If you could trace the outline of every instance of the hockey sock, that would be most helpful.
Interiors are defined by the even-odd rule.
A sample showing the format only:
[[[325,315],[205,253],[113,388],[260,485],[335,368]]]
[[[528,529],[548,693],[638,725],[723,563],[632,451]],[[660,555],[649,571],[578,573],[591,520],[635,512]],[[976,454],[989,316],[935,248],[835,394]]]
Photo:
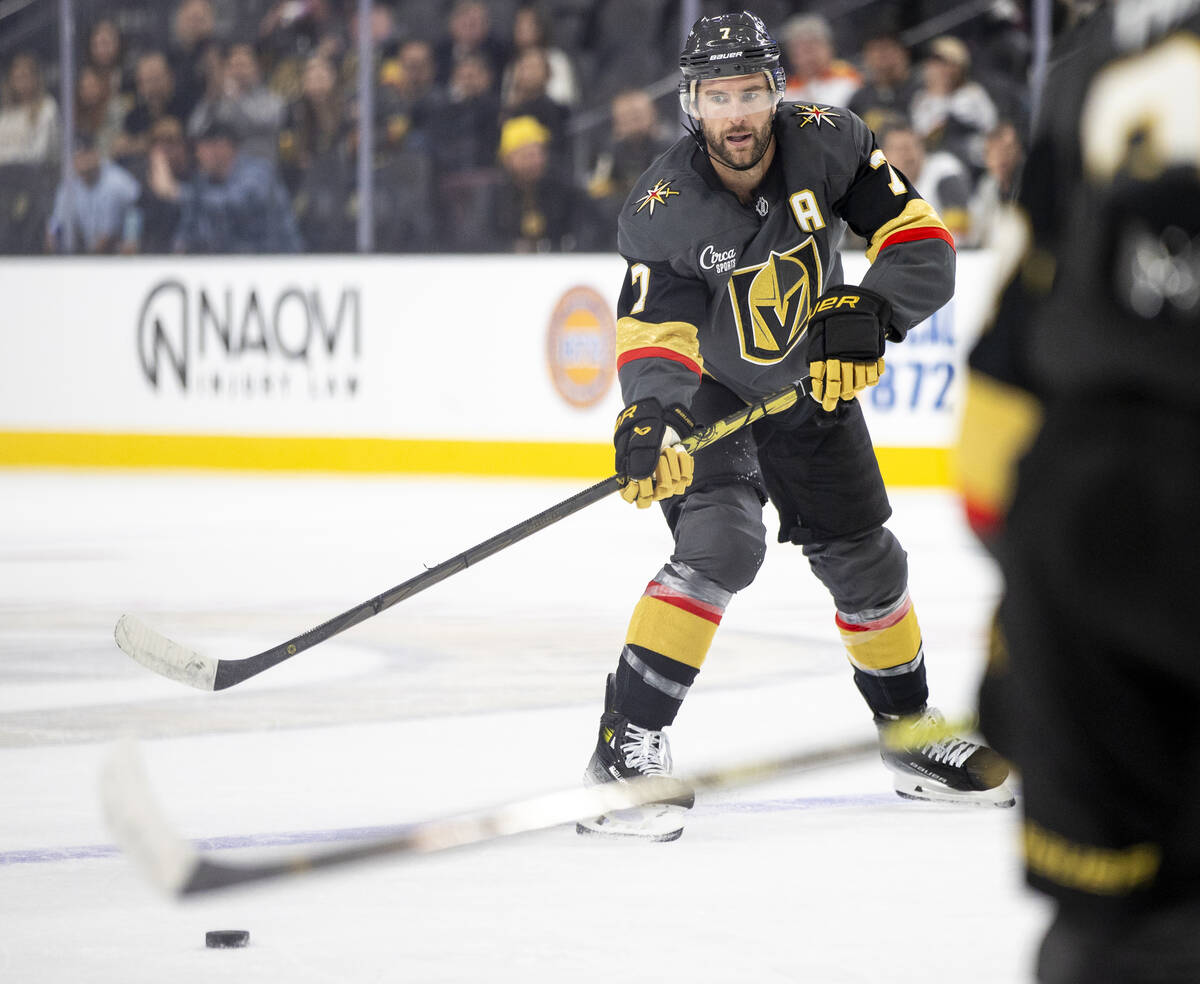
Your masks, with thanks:
[[[617,673],[615,708],[639,726],[658,730],[672,723],[706,656],[725,609],[732,595],[707,578],[680,565],[666,565],[648,585],[634,609]]]
[[[855,684],[875,715],[901,716],[919,712],[929,698],[920,630],[911,601],[906,592],[897,603],[886,608],[855,613],[837,612],[836,621],[854,671]]]

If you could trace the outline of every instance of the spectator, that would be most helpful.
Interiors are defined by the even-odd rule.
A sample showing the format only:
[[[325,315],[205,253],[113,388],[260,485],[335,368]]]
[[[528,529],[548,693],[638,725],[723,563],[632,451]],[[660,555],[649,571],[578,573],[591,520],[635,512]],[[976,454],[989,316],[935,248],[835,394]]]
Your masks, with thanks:
[[[864,85],[849,99],[848,108],[862,118],[872,130],[878,131],[889,117],[898,115],[907,117],[914,97],[919,87],[919,81],[912,69],[910,51],[895,33],[879,33],[868,38],[863,45],[862,58],[865,75]]]
[[[440,109],[445,107],[445,99],[440,90],[435,88],[436,66],[432,45],[425,40],[413,39],[403,43],[398,50],[395,65],[395,73],[387,78],[392,100],[392,111],[406,119],[406,130],[419,130],[426,134],[430,132]]]
[[[561,49],[552,45],[548,20],[540,8],[534,5],[523,5],[516,10],[513,23],[513,56],[505,72],[501,88],[502,99],[507,102],[513,85],[513,69],[519,56],[527,50],[540,49],[545,54],[548,70],[548,80],[545,88],[548,97],[561,105],[572,107],[578,103],[579,93],[575,69],[569,55]]]
[[[45,91],[40,66],[35,56],[27,52],[15,55],[10,64],[0,104],[0,164],[44,164],[55,160],[58,152],[58,110],[56,100]]]
[[[174,40],[169,52],[176,80],[176,89],[190,111],[206,94],[211,70],[212,49],[216,48],[215,21],[211,0],[182,0],[176,9],[173,25]]]
[[[493,215],[493,240],[498,249],[520,253],[559,252],[594,248],[597,226],[590,201],[584,193],[549,167],[550,132],[531,115],[508,119],[501,131],[499,155],[504,174],[497,189]]]
[[[993,102],[984,88],[969,78],[970,54],[964,42],[952,36],[942,36],[931,42],[929,56],[923,64],[922,83],[911,105],[911,117],[915,129],[925,140],[929,149],[944,149],[953,153],[971,169],[977,171],[983,168],[983,136],[994,128],[997,122],[997,112]]]
[[[263,84],[257,57],[251,45],[244,43],[230,45],[227,57],[222,58],[215,47],[211,49],[209,84],[205,96],[197,105],[188,122],[188,133],[196,134],[216,119],[233,127],[240,135],[242,152],[263,158],[274,164],[278,156],[279,137],[283,121],[284,106],[281,98]]]
[[[376,81],[376,85],[386,85],[392,78],[396,69],[395,55],[399,44],[392,8],[381,2],[375,2],[370,5],[368,22],[372,52],[372,76]],[[328,53],[338,68],[341,81],[350,98],[351,107],[357,100],[359,18],[356,10],[348,17],[349,31],[344,43],[340,37],[330,35],[322,40],[318,50]]]
[[[331,0],[276,0],[259,23],[257,47],[263,60],[263,74],[269,81],[269,87],[289,103],[300,98],[304,71],[308,59],[319,52],[330,59],[336,56],[328,44],[322,48],[321,42],[335,34],[337,21]]]
[[[907,122],[895,122],[884,126],[878,134],[878,143],[889,163],[908,181],[939,215],[956,240],[966,240],[969,232],[969,219],[968,206],[971,186],[967,170],[956,157],[946,152],[927,152],[923,140]]]
[[[102,157],[92,137],[80,135],[74,140],[73,177],[58,189],[47,230],[47,252],[57,252],[66,249],[67,225],[71,227],[74,247],[77,251],[94,254],[137,251],[139,218],[137,206],[140,190],[136,179],[123,168]]]
[[[135,68],[137,98],[134,106],[125,117],[121,133],[114,140],[113,155],[116,160],[123,161],[145,155],[149,147],[150,130],[156,121],[167,116],[180,120],[188,119],[190,108],[176,90],[175,79],[164,52],[154,51],[143,55],[138,59]]]
[[[435,49],[438,65],[438,79],[444,83],[451,82],[457,65],[467,57],[478,57],[484,60],[492,79],[497,79],[509,59],[509,53],[506,45],[491,35],[490,13],[487,4],[478,0],[458,0],[451,9],[448,24],[448,35],[437,44]]]
[[[823,17],[816,15],[798,15],[786,22],[781,33],[781,40],[788,71],[785,98],[799,102],[838,106],[846,106],[852,96],[862,86],[862,79],[857,70],[848,62],[835,57],[832,32],[829,24]]]
[[[107,77],[90,65],[84,65],[80,70],[76,85],[75,120],[76,133],[90,137],[94,141],[101,157],[110,158],[114,143],[122,128],[124,114],[120,99],[111,97]]]
[[[495,151],[499,141],[499,100],[493,89],[493,75],[485,58],[472,54],[457,62],[451,79],[448,110],[438,117],[434,133],[434,149],[439,170],[444,173],[473,168],[492,167],[495,162]]]
[[[1015,199],[1018,181],[1024,159],[1024,148],[1015,126],[1011,122],[1003,121],[985,138],[984,151],[985,172],[977,183],[969,205],[971,220],[971,245],[980,246],[991,245],[997,215],[1001,208]]]
[[[191,180],[181,188],[180,199],[182,210],[176,245],[177,252],[213,254],[244,253],[289,253],[298,251],[301,247],[288,195],[270,164],[262,159],[239,153],[236,133],[229,127],[215,122],[195,138],[195,172]]]
[[[111,98],[120,102],[122,115],[127,112],[134,100],[134,82],[125,67],[123,42],[115,21],[104,19],[94,23],[89,33],[84,67],[92,69],[101,77]]]
[[[182,211],[181,200],[183,186],[191,180],[192,163],[182,124],[172,117],[164,117],[153,124],[147,158],[147,174],[139,203],[142,219],[140,251],[146,254],[166,254],[174,251]]]
[[[562,159],[565,154],[567,138],[567,125],[570,113],[566,106],[553,100],[547,92],[550,75],[550,64],[545,52],[539,48],[527,48],[517,55],[510,66],[511,86],[501,114],[502,120],[531,115],[550,132],[550,149],[556,159]]]
[[[612,122],[608,145],[599,155],[589,180],[588,192],[595,201],[609,246],[615,250],[616,218],[635,183],[655,159],[667,150],[674,141],[663,129],[654,102],[644,89],[629,89],[618,93],[611,101]]]
[[[305,62],[301,95],[288,109],[284,128],[280,136],[280,160],[285,181],[293,190],[299,186],[305,172],[319,165],[324,174],[344,169],[349,149],[351,126],[346,114],[345,103],[335,68],[327,58],[315,54]]]

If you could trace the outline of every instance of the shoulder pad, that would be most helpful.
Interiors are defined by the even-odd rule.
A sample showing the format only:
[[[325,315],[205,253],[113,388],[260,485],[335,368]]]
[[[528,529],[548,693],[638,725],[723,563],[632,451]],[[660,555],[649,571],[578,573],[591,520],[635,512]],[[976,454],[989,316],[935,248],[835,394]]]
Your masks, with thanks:
[[[684,229],[706,191],[705,185],[690,165],[692,147],[690,138],[685,145],[681,142],[647,169],[635,184],[624,204],[618,219],[618,248],[621,253],[645,259],[664,259],[675,251],[671,244],[687,234]]]

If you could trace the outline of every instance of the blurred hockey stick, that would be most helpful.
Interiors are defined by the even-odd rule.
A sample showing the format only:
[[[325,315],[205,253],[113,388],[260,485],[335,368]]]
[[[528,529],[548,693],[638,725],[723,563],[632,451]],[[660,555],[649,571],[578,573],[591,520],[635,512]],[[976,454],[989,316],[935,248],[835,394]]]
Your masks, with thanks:
[[[298,845],[268,861],[228,861],[203,854],[171,827],[154,796],[140,756],[132,740],[119,744],[105,764],[99,785],[105,817],[120,847],[137,861],[151,881],[165,893],[181,898],[247,883],[268,881],[386,856],[411,857],[484,843],[504,837],[537,831],[618,810],[659,802],[677,795],[685,783],[697,792],[729,789],[775,779],[794,773],[839,765],[880,751],[880,737],[871,738],[726,766],[681,778],[654,777],[575,788],[531,796],[479,811],[418,822],[395,834],[363,843],[320,850]],[[891,748],[913,747],[973,728],[971,719],[937,725],[902,723],[884,732],[882,738]]]
[[[107,822],[121,848],[136,860],[154,885],[171,896],[184,897],[251,882],[269,881],[374,858],[424,855],[545,829],[618,810],[637,807],[679,794],[679,781],[660,777],[642,779],[627,783],[606,783],[537,795],[479,811],[422,821],[383,839],[325,849],[299,846],[287,848],[287,854],[263,861],[229,861],[204,854],[174,831],[164,815],[149,785],[140,756],[131,741],[120,745],[106,764],[101,780],[101,797]],[[772,778],[791,772],[834,765],[879,751],[878,740],[872,739],[706,773],[685,780],[695,788],[713,790]]]
[[[114,636],[118,646],[133,659],[156,673],[202,690],[222,690],[242,682],[370,618],[384,610],[610,495],[621,486],[614,475],[469,549],[287,641],[250,657],[228,659],[206,656],[178,644],[159,633],[133,614],[123,614],[116,623]],[[744,428],[767,415],[786,411],[808,392],[807,378],[715,422],[701,427],[681,443],[690,452],[701,450]]]

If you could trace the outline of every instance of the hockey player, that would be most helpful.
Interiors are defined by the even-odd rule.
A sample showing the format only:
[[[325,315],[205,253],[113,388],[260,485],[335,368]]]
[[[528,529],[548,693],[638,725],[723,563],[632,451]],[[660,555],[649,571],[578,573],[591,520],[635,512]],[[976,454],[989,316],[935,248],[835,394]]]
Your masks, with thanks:
[[[858,689],[880,725],[902,719],[940,721],[928,698],[920,629],[908,594],[906,554],[884,524],[891,510],[856,394],[879,381],[886,340],[896,342],[948,300],[953,291],[954,249],[945,225],[880,151],[866,125],[844,108],[780,102],[784,83],[777,45],[756,15],[745,12],[702,18],[694,25],[681,55],[680,103],[695,128],[648,169],[619,215],[618,245],[629,266],[618,305],[618,372],[626,405],[615,426],[616,470],[626,481],[621,494],[641,508],[660,501],[676,546],[635,607],[615,674],[609,675],[598,741],[584,778],[595,783],[671,773],[666,733],[701,666],[728,603],[753,580],[766,553],[762,505],[769,499],[780,514],[779,541],[800,545],[815,574],[830,591]],[[952,735],[906,753],[882,751],[900,796],[1011,806],[1004,763],[989,749]],[[676,443],[694,428],[811,374],[813,400],[714,446],[693,460]],[[579,825],[579,830],[671,840],[679,836],[692,793],[683,788],[673,802],[599,817]],[[861,286],[844,285],[838,245],[847,225],[867,241],[871,267]]]
[[[992,657],[979,697],[983,733],[1022,773],[1025,865],[1029,882],[1056,902],[1056,915],[1041,945],[1036,979],[1046,984],[1192,984],[1200,979],[1200,712],[1200,672],[1192,598],[1200,587],[1200,70],[1200,3],[1195,0],[1115,0],[1058,41],[1024,175],[1015,230],[1027,231],[993,324],[971,352],[968,398],[960,442],[964,490],[972,523],[998,556],[1005,584]]]

